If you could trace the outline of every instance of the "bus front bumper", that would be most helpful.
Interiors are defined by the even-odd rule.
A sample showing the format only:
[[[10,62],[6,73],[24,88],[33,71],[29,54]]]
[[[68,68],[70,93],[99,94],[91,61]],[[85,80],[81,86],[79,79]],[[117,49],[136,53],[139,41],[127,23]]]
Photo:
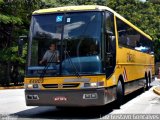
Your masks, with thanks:
[[[104,105],[109,102],[114,100],[112,99],[114,98],[109,97],[105,89],[103,88],[99,89],[93,89],[69,90],[25,90],[26,105],[29,106],[65,106],[77,106],[81,107],[90,106],[97,106]]]

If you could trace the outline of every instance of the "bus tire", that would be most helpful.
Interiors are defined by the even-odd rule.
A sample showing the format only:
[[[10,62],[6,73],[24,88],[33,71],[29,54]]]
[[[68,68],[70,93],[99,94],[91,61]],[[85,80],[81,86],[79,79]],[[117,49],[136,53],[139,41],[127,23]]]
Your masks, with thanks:
[[[122,105],[124,98],[124,89],[123,84],[121,80],[119,80],[116,88],[116,93],[117,99],[116,100],[116,104],[118,108]]]
[[[148,79],[149,83],[149,87],[150,87],[151,79],[152,79],[151,74],[149,71]]]
[[[149,88],[149,78],[146,72],[145,74],[145,81],[146,79],[145,88],[146,92]]]
[[[148,88],[150,88],[151,84],[150,86],[151,82],[151,75],[149,71],[148,78]]]

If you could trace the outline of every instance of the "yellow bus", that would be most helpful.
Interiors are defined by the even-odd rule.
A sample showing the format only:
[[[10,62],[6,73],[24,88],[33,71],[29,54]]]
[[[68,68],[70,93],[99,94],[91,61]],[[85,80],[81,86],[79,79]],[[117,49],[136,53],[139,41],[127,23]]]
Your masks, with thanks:
[[[24,81],[26,105],[29,106],[49,106],[47,105],[56,106],[78,106],[82,107],[89,106],[101,106],[116,100],[120,104],[124,96],[140,88],[148,88],[154,74],[154,55],[152,38],[146,34],[123,17],[108,7],[95,5],[84,5],[80,6],[72,6],[53,8],[45,9],[41,9],[33,12],[30,28],[28,48],[28,56],[25,79]]]

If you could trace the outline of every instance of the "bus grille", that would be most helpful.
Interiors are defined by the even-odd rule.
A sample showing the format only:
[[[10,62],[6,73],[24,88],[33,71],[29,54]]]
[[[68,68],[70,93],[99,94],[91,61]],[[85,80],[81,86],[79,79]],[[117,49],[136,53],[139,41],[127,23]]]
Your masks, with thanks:
[[[43,84],[42,86],[45,88],[58,88],[58,84]]]
[[[71,84],[43,84],[42,86],[45,88],[74,88],[79,86],[79,83],[73,83]]]
[[[74,88],[72,87],[78,87],[80,85],[77,83],[75,84],[63,84],[63,88],[72,88],[70,87]]]

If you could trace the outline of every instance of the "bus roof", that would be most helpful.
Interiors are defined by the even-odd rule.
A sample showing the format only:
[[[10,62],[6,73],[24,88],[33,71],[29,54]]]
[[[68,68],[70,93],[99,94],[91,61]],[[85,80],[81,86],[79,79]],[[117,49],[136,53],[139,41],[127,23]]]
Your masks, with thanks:
[[[118,18],[122,20],[122,21],[126,23],[130,26],[132,27],[139,32],[151,40],[152,40],[152,38],[141,30],[134,25],[119,14],[115,12],[115,11],[110,8],[105,6],[93,5],[81,5],[79,6],[69,6],[61,7],[53,8],[43,9],[37,10],[33,12],[33,15],[40,14],[54,13],[61,12],[67,12],[82,11],[91,11],[93,10],[102,11],[106,10],[111,12],[112,13]]]

